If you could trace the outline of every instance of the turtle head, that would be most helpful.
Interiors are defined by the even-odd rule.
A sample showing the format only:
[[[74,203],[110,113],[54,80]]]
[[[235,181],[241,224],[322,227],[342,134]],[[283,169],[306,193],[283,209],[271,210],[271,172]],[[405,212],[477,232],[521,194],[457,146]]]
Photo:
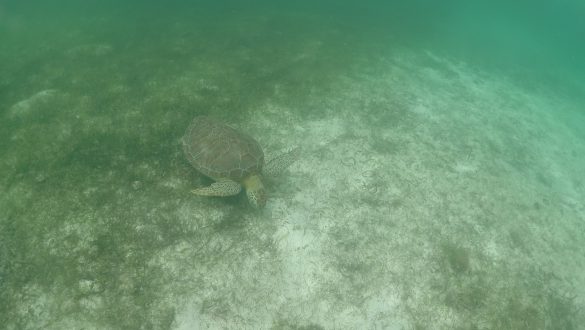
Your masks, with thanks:
[[[260,209],[264,207],[266,203],[267,197],[264,187],[261,180],[260,175],[254,174],[249,176],[242,181],[242,185],[243,185],[246,191],[247,196],[250,203],[254,208]]]

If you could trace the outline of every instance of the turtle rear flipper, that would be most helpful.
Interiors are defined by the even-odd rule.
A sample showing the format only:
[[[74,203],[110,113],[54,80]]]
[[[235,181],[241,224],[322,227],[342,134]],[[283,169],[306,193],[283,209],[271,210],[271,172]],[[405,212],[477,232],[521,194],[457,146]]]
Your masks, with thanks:
[[[234,181],[228,180],[218,181],[213,183],[209,186],[195,189],[191,191],[194,194],[201,196],[211,196],[224,197],[236,195],[240,192],[242,188],[240,184]]]
[[[278,175],[282,172],[298,159],[300,155],[301,147],[296,147],[292,149],[273,158],[267,162],[263,170],[263,174],[270,176]]]

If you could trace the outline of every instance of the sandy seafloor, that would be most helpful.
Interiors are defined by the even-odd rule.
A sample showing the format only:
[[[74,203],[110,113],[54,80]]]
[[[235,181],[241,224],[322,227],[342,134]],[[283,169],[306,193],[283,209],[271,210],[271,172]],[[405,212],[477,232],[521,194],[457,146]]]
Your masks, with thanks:
[[[149,52],[153,46],[137,50],[105,35],[84,43],[73,32],[60,43],[45,44],[40,56],[52,55],[50,63],[25,57],[15,67],[28,70],[26,79],[7,69],[3,78],[0,204],[0,249],[1,322],[9,329],[582,329],[585,319],[585,204],[585,114],[579,101],[545,88],[523,85],[500,72],[490,72],[431,50],[399,45],[388,51],[362,51],[369,55],[335,62],[343,43],[332,45],[327,38],[342,33],[327,25],[320,33],[303,35],[274,46],[280,59],[263,61],[270,46],[228,42],[211,49],[212,56],[232,49],[229,63],[191,50],[204,41],[178,33],[159,47],[168,47],[156,55]],[[182,155],[179,141],[190,119],[197,114],[210,114],[256,137],[269,155],[294,146],[302,146],[301,158],[279,177],[266,179],[271,198],[263,211],[252,210],[243,195],[219,200],[189,195],[190,188],[210,183],[192,170]],[[224,29],[242,34],[243,26],[262,36],[265,17],[250,16]],[[170,30],[182,31],[180,22]]]

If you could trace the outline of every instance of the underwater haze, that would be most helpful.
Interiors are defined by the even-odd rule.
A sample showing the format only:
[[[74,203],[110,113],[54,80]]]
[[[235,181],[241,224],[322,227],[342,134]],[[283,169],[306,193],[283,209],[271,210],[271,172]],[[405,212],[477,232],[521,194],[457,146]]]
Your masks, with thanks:
[[[583,1],[278,1],[82,1],[0,0],[0,324],[3,329],[479,329],[585,329],[585,19]],[[229,197],[205,197],[190,193],[213,182],[195,169],[184,154],[181,139],[195,116],[207,115],[255,138],[268,158],[298,146],[299,158],[280,175],[262,177],[269,197],[264,209],[253,209],[244,193]]]

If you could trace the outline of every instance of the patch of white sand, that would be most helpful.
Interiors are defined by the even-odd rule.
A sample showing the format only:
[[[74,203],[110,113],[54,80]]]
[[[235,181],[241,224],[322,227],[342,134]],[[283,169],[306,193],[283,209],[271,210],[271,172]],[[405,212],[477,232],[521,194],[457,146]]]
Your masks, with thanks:
[[[32,113],[38,106],[42,104],[50,101],[57,93],[57,91],[53,89],[47,89],[38,92],[26,99],[20,101],[15,104],[10,108],[8,113],[10,117],[14,118],[19,117],[26,116]]]

